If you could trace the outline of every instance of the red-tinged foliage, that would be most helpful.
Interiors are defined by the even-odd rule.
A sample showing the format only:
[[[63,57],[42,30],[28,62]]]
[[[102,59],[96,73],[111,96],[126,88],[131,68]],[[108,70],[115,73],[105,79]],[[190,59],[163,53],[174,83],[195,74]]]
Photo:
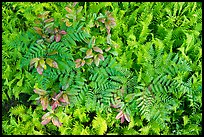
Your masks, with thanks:
[[[96,52],[100,52],[99,53],[103,54],[103,53],[102,49],[96,46],[92,48],[94,49],[93,50]]]

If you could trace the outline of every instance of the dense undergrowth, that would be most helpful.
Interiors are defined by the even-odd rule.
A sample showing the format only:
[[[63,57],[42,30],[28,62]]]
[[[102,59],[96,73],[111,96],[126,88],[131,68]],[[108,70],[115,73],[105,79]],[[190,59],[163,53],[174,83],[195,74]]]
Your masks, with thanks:
[[[65,135],[104,134],[109,135],[114,134],[131,135],[197,135],[202,134],[202,46],[202,4],[197,2],[81,2],[77,3],[53,2],[2,2],[2,9],[2,123],[2,135],[24,134]]]

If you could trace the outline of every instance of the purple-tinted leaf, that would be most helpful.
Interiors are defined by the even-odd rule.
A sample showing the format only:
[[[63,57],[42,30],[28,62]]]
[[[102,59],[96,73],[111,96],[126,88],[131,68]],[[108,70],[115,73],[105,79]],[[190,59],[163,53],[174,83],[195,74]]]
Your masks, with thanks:
[[[63,98],[66,103],[70,102],[69,101],[67,94],[63,94]]]
[[[65,103],[66,101],[62,98],[64,97],[60,97],[59,100],[61,102]]]
[[[93,49],[95,52],[99,52],[99,53],[103,54],[103,53],[102,49],[96,46],[97,47],[93,47]]]
[[[51,112],[48,112],[44,114],[42,118],[43,120],[47,118],[49,115],[50,117]]]
[[[103,60],[104,62],[104,56],[102,54],[98,54],[99,59]]]
[[[59,42],[61,39],[61,35],[60,34],[56,34],[55,37],[56,42]]]
[[[44,69],[40,66],[37,67],[37,71],[41,76],[43,71],[43,70]]]
[[[54,110],[57,106],[61,106],[60,105],[58,101],[55,101],[52,105],[52,110]]]
[[[45,110],[47,109],[49,103],[48,98],[46,95],[45,97],[41,97],[41,103],[44,111]]]
[[[57,117],[53,117],[52,120],[52,122],[55,126],[60,127],[62,124],[58,119]]]
[[[81,59],[77,59],[76,58],[75,63],[77,63],[81,62]]]
[[[61,96],[63,93],[63,91],[59,91],[61,92],[57,94],[54,98],[56,100],[58,100]]]
[[[84,66],[85,62],[85,60],[82,60],[81,65],[82,66]]]
[[[121,123],[123,123],[125,119],[123,114],[121,118]]]
[[[57,62],[53,61],[53,63],[52,63],[54,68],[58,68],[58,66]]]
[[[123,112],[121,111],[117,114],[116,119],[122,118],[121,117],[123,116]]]
[[[44,119],[41,123],[42,125],[46,125],[47,124],[51,121],[51,117]]]
[[[128,114],[124,114],[124,116],[126,120],[126,121],[130,122],[130,118]]]
[[[66,33],[63,29],[61,32],[60,30],[60,34],[64,34],[63,35],[67,34],[67,31]]]

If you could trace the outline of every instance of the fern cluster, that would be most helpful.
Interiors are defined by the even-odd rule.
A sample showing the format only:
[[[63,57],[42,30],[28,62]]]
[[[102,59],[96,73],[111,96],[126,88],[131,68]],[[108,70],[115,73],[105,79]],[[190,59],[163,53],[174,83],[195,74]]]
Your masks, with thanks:
[[[129,134],[156,135],[173,135],[190,134],[197,135],[202,133],[202,84],[202,47],[202,33],[201,3],[195,2],[164,3],[152,2],[143,3],[131,2],[119,2],[115,3],[109,2],[86,2],[42,3],[38,2],[20,3],[14,2],[8,3],[3,1],[2,6],[2,40],[2,109],[3,113],[2,120],[2,133],[11,135],[15,134],[64,135],[125,135]]]

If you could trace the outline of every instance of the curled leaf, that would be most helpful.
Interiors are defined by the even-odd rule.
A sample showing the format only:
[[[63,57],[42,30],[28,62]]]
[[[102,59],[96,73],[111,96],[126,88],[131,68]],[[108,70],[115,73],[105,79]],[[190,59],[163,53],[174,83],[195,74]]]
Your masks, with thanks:
[[[103,54],[103,53],[102,49],[96,46],[97,47],[93,47],[93,49],[95,52],[99,52],[99,53]]]

